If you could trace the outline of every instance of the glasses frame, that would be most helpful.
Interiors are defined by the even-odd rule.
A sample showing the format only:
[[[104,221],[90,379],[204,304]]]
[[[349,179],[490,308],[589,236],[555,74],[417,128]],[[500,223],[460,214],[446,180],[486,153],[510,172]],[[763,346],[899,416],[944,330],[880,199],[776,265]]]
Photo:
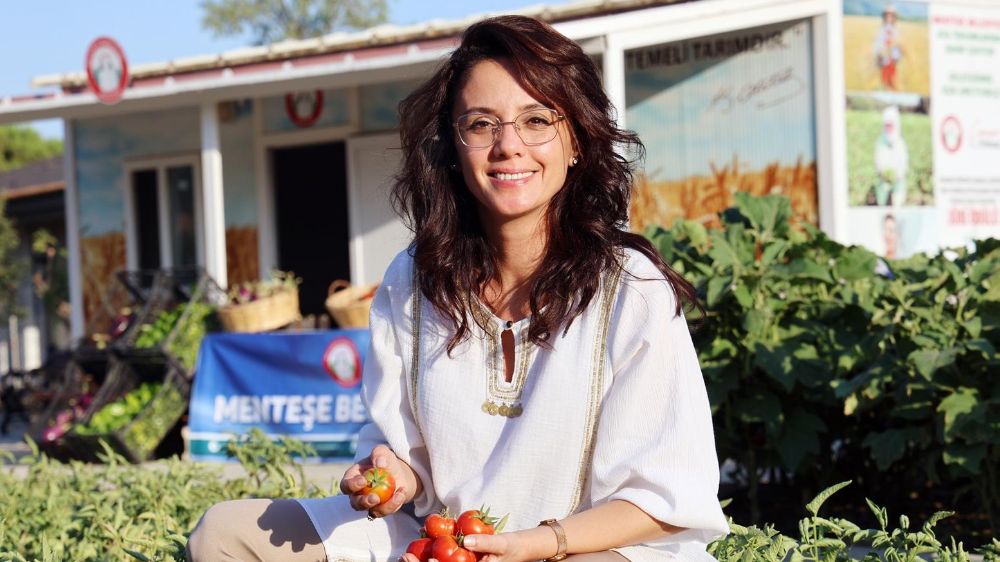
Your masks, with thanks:
[[[471,112],[460,115],[452,125],[455,128],[457,136],[464,146],[471,148],[489,148],[495,145],[500,138],[504,125],[512,125],[517,136],[522,143],[528,146],[540,146],[553,141],[558,135],[558,130],[550,139],[540,142],[528,142],[522,137],[520,128],[517,123],[518,118],[526,114],[541,111],[550,111],[555,117],[549,126],[555,130],[556,125],[560,122],[566,120],[566,116],[559,113],[552,108],[541,108],[530,109],[516,115],[512,121],[501,121],[499,117],[487,113],[477,112]],[[471,115],[481,115],[485,117],[489,117],[493,122],[493,139],[490,144],[482,146],[474,146],[465,141],[461,133],[460,122],[463,118]]]

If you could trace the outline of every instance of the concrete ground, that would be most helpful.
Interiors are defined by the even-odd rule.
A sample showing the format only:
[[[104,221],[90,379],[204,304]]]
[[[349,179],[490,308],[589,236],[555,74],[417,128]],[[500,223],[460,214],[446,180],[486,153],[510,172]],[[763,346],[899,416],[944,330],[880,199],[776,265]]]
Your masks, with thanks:
[[[328,489],[333,482],[338,482],[346,469],[350,466],[349,462],[304,464],[303,467],[307,480],[322,489]],[[0,456],[6,456],[4,452],[12,454],[18,460],[30,454],[30,448],[22,437],[29,427],[19,419],[11,423],[8,434],[0,436]],[[223,477],[227,479],[235,479],[245,477],[246,473],[237,462],[199,462],[203,465],[221,467]],[[28,466],[18,463],[8,464],[6,460],[0,460],[0,470],[6,470],[18,475],[26,474]],[[163,461],[151,461],[140,465],[145,468],[154,469],[158,466],[163,464]]]

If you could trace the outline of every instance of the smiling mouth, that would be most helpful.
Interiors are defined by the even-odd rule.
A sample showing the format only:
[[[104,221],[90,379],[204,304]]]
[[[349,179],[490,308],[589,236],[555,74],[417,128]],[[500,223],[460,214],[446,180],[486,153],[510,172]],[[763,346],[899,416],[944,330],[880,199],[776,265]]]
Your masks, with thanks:
[[[535,172],[529,171],[523,172],[511,173],[497,172],[488,173],[489,176],[503,181],[515,181],[528,178]]]

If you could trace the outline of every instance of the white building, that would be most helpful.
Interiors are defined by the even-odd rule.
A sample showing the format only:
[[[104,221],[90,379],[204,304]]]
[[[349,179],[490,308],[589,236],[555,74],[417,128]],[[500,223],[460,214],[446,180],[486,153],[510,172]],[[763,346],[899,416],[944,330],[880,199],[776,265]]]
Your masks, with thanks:
[[[709,0],[687,1],[605,0],[536,7],[522,12],[544,19],[581,44],[602,68],[605,86],[625,126],[637,130],[647,146],[645,174],[633,213],[633,227],[666,223],[679,216],[710,221],[736,190],[789,195],[798,218],[814,222],[837,239],[886,251],[881,228],[890,213],[900,228],[898,255],[999,233],[1000,173],[991,163],[1000,161],[1000,8],[994,0]],[[385,193],[399,158],[396,104],[453,49],[468,20],[393,26],[130,67],[131,81],[118,104],[101,104],[82,72],[36,78],[35,86],[59,86],[60,94],[0,99],[0,124],[55,117],[64,118],[66,201],[74,334],[81,335],[85,319],[115,270],[200,264],[223,285],[266,275],[274,267],[303,276],[302,312],[320,312],[328,283],[339,277],[362,283],[378,279],[390,258],[406,244],[408,234],[393,214]],[[871,117],[890,105],[903,109],[902,136],[909,143],[910,185],[892,200],[873,200],[883,177],[874,168],[874,151],[882,125]],[[878,38],[893,8],[898,20],[890,31],[900,54],[891,71],[878,67]]]

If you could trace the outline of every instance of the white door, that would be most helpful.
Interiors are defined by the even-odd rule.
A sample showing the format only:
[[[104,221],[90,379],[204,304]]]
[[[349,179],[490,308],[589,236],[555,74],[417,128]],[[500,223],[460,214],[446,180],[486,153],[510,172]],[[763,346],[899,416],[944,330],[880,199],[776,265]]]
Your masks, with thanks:
[[[349,184],[348,189],[350,220],[350,247],[352,284],[364,284],[381,280],[384,272],[395,255],[407,247],[411,239],[411,233],[393,211],[389,196],[393,179],[402,160],[398,134],[392,133],[351,139],[347,140]]]

